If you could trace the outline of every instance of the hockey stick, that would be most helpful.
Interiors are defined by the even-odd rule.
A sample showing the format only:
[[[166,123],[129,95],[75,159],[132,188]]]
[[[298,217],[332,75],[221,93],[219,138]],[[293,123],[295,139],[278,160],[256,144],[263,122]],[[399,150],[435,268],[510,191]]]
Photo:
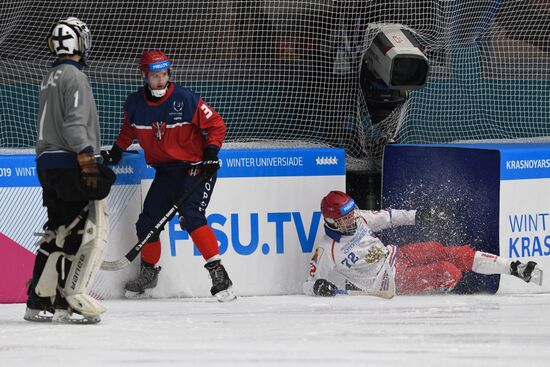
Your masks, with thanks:
[[[373,296],[386,299],[390,299],[394,297],[394,293],[389,290],[385,291],[380,291],[372,290],[368,291],[360,290],[342,290],[338,289],[336,292],[337,295],[359,296]]]
[[[187,200],[194,191],[211,177],[204,175],[201,179],[197,180],[177,201],[161,219],[147,234],[144,238],[140,241],[121,259],[114,261],[102,261],[101,270],[112,271],[120,270],[128,266],[137,256],[142,248],[148,241],[151,237],[159,233],[167,222],[168,222],[181,205]]]

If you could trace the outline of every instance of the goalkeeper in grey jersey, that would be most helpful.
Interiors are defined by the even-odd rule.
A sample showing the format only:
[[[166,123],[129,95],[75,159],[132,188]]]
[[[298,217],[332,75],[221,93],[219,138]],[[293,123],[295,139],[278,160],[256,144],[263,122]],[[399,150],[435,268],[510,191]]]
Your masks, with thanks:
[[[95,155],[100,153],[100,136],[98,115],[88,78],[81,70],[86,64],[87,52],[92,42],[88,26],[76,18],[69,18],[58,22],[51,28],[48,40],[49,49],[57,58],[40,84],[39,107],[37,128],[36,161],[38,178],[43,190],[43,204],[47,209],[48,220],[44,226],[43,238],[37,243],[38,250],[28,293],[27,307],[24,318],[29,321],[51,321],[59,323],[97,323],[100,319],[99,315],[105,310],[101,303],[87,294],[87,289],[100,265],[106,240],[107,222],[105,205],[102,199],[107,196],[116,176],[108,167],[96,161]]]

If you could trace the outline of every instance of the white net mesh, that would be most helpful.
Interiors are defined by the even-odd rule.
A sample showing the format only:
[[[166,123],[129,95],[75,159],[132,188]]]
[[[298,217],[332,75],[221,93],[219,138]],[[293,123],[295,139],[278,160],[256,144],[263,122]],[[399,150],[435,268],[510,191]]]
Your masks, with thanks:
[[[213,0],[163,1],[121,0],[113,2],[95,0],[25,1],[1,1],[0,27],[0,148],[33,147],[35,138],[38,85],[52,59],[45,42],[48,30],[55,21],[71,16],[78,17],[89,25],[93,40],[88,72],[100,113],[103,145],[112,144],[117,134],[122,118],[122,105],[127,95],[143,83],[136,64],[140,55],[146,49],[162,48],[173,60],[173,80],[193,89],[222,114],[228,126],[228,142],[279,141],[315,143],[346,148],[347,157],[366,162],[379,159],[382,147],[389,141],[408,143],[435,143],[477,139],[544,138],[550,136],[550,90],[549,86],[550,8],[548,1],[446,0],[402,1],[318,0]],[[364,54],[376,34],[367,30],[367,24],[399,23],[415,33],[430,61],[430,75],[425,88],[411,93],[408,102],[380,122],[372,123],[360,85],[360,70]]]

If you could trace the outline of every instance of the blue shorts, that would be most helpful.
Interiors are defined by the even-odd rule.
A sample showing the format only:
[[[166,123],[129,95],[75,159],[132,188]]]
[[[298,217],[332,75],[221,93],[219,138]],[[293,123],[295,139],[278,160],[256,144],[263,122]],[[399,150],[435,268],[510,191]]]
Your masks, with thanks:
[[[160,220],[170,209],[183,194],[193,185],[195,181],[202,179],[202,175],[199,170],[188,165],[183,166],[156,167],[155,177],[144,201],[143,210],[136,224],[137,235],[139,239],[144,238],[147,234]],[[205,212],[210,200],[216,180],[216,174],[213,177],[198,187],[178,209],[180,217],[180,224],[183,230],[190,232],[207,224]],[[150,238],[149,242],[158,240],[159,234]]]

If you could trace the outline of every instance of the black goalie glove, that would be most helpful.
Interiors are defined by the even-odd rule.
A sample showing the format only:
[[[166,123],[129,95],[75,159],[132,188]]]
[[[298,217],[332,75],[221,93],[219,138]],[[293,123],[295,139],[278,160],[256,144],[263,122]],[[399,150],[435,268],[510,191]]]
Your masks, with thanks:
[[[435,207],[433,208],[421,209],[417,210],[416,215],[416,223],[420,225],[439,223],[448,221],[452,218],[452,213],[450,209],[446,208],[439,208]]]
[[[104,164],[109,165],[116,165],[121,160],[123,151],[118,145],[114,144],[113,143],[113,147],[108,152],[107,150],[101,151],[101,154],[103,158]]]
[[[328,297],[335,296],[337,291],[337,286],[332,283],[324,279],[317,279],[314,284],[313,289],[315,295],[324,297]]]
[[[218,157],[218,153],[219,149],[214,146],[209,146],[204,149],[203,156],[202,168],[205,175],[209,177],[213,176],[220,167],[220,161]]]

